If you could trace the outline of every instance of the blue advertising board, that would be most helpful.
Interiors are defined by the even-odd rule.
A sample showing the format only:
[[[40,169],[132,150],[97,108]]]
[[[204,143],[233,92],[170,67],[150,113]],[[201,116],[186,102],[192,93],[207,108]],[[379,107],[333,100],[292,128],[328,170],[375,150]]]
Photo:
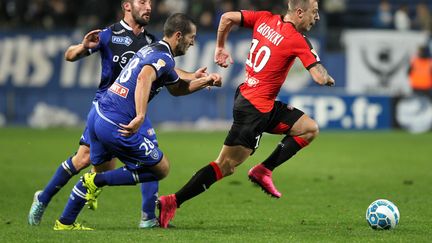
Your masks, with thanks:
[[[82,123],[84,122],[100,78],[101,71],[99,53],[75,62],[68,62],[64,60],[64,52],[68,46],[81,42],[83,34],[60,32],[2,32],[0,36],[0,89],[0,125],[11,124],[42,126]],[[233,98],[237,86],[244,81],[244,65],[250,46],[250,31],[231,33],[227,47],[231,52],[234,62],[229,68],[221,68],[215,65],[213,59],[215,40],[215,33],[200,33],[195,44],[186,55],[176,59],[177,66],[188,71],[194,71],[201,67],[208,67],[208,72],[219,72],[223,78],[223,87],[210,90],[204,90],[185,97],[172,97],[166,91],[162,91],[149,106],[152,122],[156,124],[165,121],[195,121],[202,117],[210,119],[231,119]],[[289,81],[282,88],[281,94],[305,91],[317,86],[311,81],[309,73],[298,62],[292,68],[288,77]],[[343,87],[344,68],[339,68],[344,62],[340,55],[335,58],[328,57],[330,71],[334,62],[335,69],[340,71],[331,74],[336,77],[341,77],[337,85]],[[312,38],[313,45],[319,50],[320,43]],[[327,55],[319,53],[325,63]]]
[[[392,99],[387,96],[361,96],[339,95],[298,94],[287,96],[280,96],[279,99],[303,111],[316,120],[321,129],[344,129],[363,130],[390,129],[392,126]]]

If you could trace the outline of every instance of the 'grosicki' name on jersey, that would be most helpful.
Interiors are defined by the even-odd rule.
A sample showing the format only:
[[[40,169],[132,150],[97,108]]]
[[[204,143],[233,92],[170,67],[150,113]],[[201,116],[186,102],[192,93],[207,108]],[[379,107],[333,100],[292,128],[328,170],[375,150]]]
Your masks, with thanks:
[[[251,45],[250,52],[246,61],[246,77],[244,85],[240,86],[240,93],[253,105],[261,112],[269,112],[273,107],[274,102],[283,84],[292,65],[297,57],[301,60],[305,68],[309,69],[320,61],[319,57],[306,37],[301,33],[297,31],[292,23],[283,21],[283,16],[279,15],[274,15],[270,12],[266,11],[250,11],[242,10],[242,27],[253,28],[253,37]]]

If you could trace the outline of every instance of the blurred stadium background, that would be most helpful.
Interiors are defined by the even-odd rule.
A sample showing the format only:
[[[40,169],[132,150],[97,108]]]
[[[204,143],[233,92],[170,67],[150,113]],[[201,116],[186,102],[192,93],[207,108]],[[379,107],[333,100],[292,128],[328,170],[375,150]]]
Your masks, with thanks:
[[[282,200],[271,200],[246,180],[248,168],[266,159],[280,139],[280,136],[265,136],[259,150],[231,176],[211,188],[212,192],[198,197],[182,207],[175,219],[176,230],[142,232],[137,228],[140,200],[138,187],[115,187],[104,190],[97,213],[85,210],[78,220],[98,230],[89,234],[60,234],[52,230],[53,221],[58,218],[77,178],[73,179],[52,201],[39,228],[27,226],[27,214],[33,194],[47,183],[62,159],[74,152],[100,77],[100,58],[97,54],[75,63],[65,62],[62,55],[69,45],[79,43],[89,30],[106,27],[121,18],[120,1],[74,0],[0,0],[0,162],[2,191],[0,221],[0,242],[107,242],[136,242],[145,240],[150,242],[430,242],[432,213],[430,205],[432,198],[430,191],[431,177],[430,149],[432,118],[431,89],[414,93],[407,70],[421,45],[432,49],[431,35],[432,0],[390,0],[383,3],[379,0],[320,0],[321,21],[308,35],[319,53],[322,61],[337,82],[336,87],[318,87],[298,62],[293,68],[278,98],[303,110],[317,120],[323,132],[314,144],[280,168],[274,175],[277,186],[285,195]],[[243,80],[244,64],[250,44],[251,31],[238,29],[228,38],[235,64],[226,70],[213,65],[213,56],[216,28],[220,15],[225,11],[241,9],[266,9],[283,14],[287,0],[153,0],[153,14],[148,30],[160,37],[163,20],[172,12],[188,12],[199,24],[197,44],[185,55],[177,60],[178,66],[191,71],[206,65],[210,72],[221,72],[225,81],[222,88],[201,91],[189,96],[176,99],[163,90],[150,105],[150,117],[158,131],[158,137],[163,150],[172,160],[172,173],[160,183],[161,195],[174,192],[191,177],[191,173],[216,157],[230,124],[232,102],[235,89]],[[396,203],[401,213],[401,225],[396,231],[379,233],[369,229],[364,218],[366,207],[377,198],[386,198]],[[182,128],[198,130],[219,129],[223,131],[206,133],[177,131]],[[423,134],[410,135],[400,129]],[[176,131],[160,131],[169,127]]]
[[[386,130],[403,128],[413,132],[422,132],[430,130],[432,125],[432,112],[431,89],[420,95],[413,92],[409,79],[408,70],[412,59],[420,46],[432,47],[431,34],[432,22],[431,17],[432,1],[412,0],[320,0],[321,22],[308,34],[319,53],[322,61],[337,82],[335,88],[317,87],[299,62],[295,65],[278,98],[303,110],[316,119],[322,129],[367,130]],[[81,42],[83,35],[92,29],[105,27],[121,18],[120,1],[69,0],[1,0],[0,8],[0,126],[28,126],[40,128],[47,127],[78,126],[83,124],[100,77],[100,60],[97,54],[80,62],[70,63],[63,60],[63,53],[69,45]],[[210,72],[221,72],[225,81],[222,88],[199,92],[188,97],[174,98],[164,91],[150,105],[150,117],[156,127],[190,127],[207,129],[226,128],[231,118],[232,99],[236,88],[243,80],[243,66],[250,43],[250,31],[240,29],[230,36],[229,42],[235,64],[226,70],[213,65],[213,56],[216,28],[220,16],[225,11],[241,9],[260,9],[283,13],[286,6],[286,0],[253,1],[249,0],[228,1],[224,0],[162,0],[153,2],[153,14],[148,30],[160,37],[164,19],[172,12],[188,12],[199,24],[197,44],[183,57],[177,59],[178,66],[191,71],[206,65]]]

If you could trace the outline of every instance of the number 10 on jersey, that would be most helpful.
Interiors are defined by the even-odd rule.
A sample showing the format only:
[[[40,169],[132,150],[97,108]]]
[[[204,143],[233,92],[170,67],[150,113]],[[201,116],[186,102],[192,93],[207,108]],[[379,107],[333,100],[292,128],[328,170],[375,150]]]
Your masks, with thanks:
[[[255,56],[253,56],[253,54],[259,43],[258,39],[253,39],[252,42],[248,58],[246,61],[246,65],[252,68],[254,72],[258,73],[259,72],[264,68],[268,61],[271,55],[271,51],[270,48],[264,45],[259,48]],[[264,56],[261,58],[259,57]]]

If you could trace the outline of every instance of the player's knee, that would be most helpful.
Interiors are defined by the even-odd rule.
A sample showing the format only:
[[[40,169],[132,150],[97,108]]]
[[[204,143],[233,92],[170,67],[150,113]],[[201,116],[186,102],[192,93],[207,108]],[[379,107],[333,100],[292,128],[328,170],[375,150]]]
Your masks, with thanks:
[[[165,155],[160,162],[156,165],[153,171],[158,180],[161,180],[168,176],[170,169],[169,162]]]
[[[319,127],[317,123],[316,122],[312,122],[314,123],[311,126],[310,131],[310,135],[312,138],[312,139],[317,137],[319,134]]]
[[[90,164],[90,153],[77,153],[76,155],[72,157],[72,162],[76,170],[79,171],[89,166]]]
[[[168,176],[169,172],[169,168],[165,168],[165,169],[158,171],[158,173],[156,175],[158,180],[161,180]]]
[[[308,124],[306,130],[306,131],[304,135],[304,139],[308,141],[308,142],[312,142],[319,134],[319,127],[317,123],[315,121],[311,120]]]

